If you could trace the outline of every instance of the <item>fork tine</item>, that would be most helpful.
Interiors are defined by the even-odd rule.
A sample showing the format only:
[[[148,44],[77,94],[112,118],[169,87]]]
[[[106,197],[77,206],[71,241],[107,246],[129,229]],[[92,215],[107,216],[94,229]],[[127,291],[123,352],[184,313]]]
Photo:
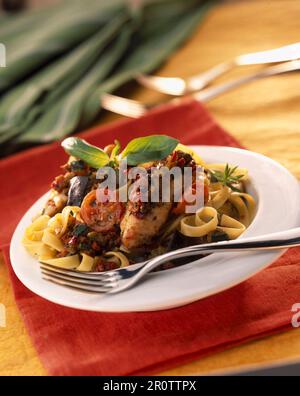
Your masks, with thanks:
[[[164,93],[172,95],[179,96],[185,94],[186,90],[186,83],[183,79],[175,77],[164,77],[148,75],[142,74],[136,75],[136,80],[142,85],[147,88],[155,90]]]
[[[137,118],[144,114],[148,110],[148,106],[133,100],[113,95],[109,94],[104,94],[101,98],[101,104],[104,109],[126,116],[132,117],[133,118]]]
[[[80,287],[72,285],[66,284],[66,282],[61,280],[56,279],[45,276],[43,276],[42,279],[67,288],[81,292],[90,293],[95,294],[95,293],[99,294],[101,293],[105,294],[109,292],[110,289],[102,291],[97,291],[88,289],[85,287]]]
[[[43,263],[41,261],[40,266],[41,268],[52,272],[76,278],[90,280],[104,280],[116,277],[116,272],[109,271],[107,272],[81,272],[73,270],[65,269],[53,266],[49,264]]]
[[[103,107],[108,110],[127,116],[131,117],[136,118],[143,114],[146,110],[142,105],[132,100],[120,97],[113,95],[107,94],[102,97],[102,101],[101,102]]]
[[[101,279],[99,280],[84,279],[70,276],[71,275],[67,275],[47,270],[42,268],[41,270],[42,274],[46,275],[50,277],[54,276],[53,277],[72,282],[84,285],[97,286],[109,287],[113,287],[116,285],[117,279],[118,278],[109,278],[106,280]]]
[[[76,281],[62,279],[52,273],[50,274],[44,274],[43,272],[42,278],[46,280],[63,286],[70,287],[74,289],[90,292],[99,293],[107,293],[115,288],[117,286],[100,286],[90,285],[79,283]]]

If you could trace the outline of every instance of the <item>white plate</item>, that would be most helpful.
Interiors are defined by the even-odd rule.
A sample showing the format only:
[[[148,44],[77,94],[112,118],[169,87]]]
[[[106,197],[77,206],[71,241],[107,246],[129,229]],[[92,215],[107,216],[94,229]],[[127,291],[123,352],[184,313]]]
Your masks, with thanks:
[[[98,295],[75,291],[46,281],[42,279],[37,261],[28,254],[22,246],[21,241],[25,229],[31,222],[31,218],[40,210],[47,198],[47,193],[35,203],[24,216],[17,227],[12,239],[10,254],[13,268],[17,276],[25,286],[38,295],[53,302],[69,307],[86,310],[115,312],[159,310],[183,305],[201,299],[229,288],[245,280],[268,266],[283,253],[274,251],[251,253],[232,253],[228,254],[216,253],[184,266],[157,273],[149,274],[146,281],[127,291],[116,295]],[[221,162],[235,164],[248,169],[251,180],[250,191],[258,201],[258,210],[254,220],[243,236],[254,236],[288,229],[300,225],[300,190],[297,180],[283,167],[274,161],[257,153],[234,148],[207,146],[194,146],[194,150],[209,163]]]

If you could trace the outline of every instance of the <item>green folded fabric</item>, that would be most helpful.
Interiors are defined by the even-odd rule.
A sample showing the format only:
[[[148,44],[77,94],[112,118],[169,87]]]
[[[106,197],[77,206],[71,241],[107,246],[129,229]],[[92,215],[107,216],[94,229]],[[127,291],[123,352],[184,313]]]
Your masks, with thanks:
[[[100,2],[93,0],[88,0],[84,7],[78,5],[60,13],[55,13],[48,18],[43,25],[36,25],[33,30],[16,38],[7,44],[7,68],[0,68],[0,93],[4,91],[41,66],[58,56],[64,54],[75,46],[95,33],[105,22],[109,20],[116,9],[123,9],[125,13],[125,6],[116,1],[108,2]]]
[[[47,142],[64,137],[74,131],[78,125],[80,121],[82,113],[82,108],[85,102],[94,86],[104,80],[112,69],[121,58],[128,46],[132,29],[128,25],[122,32],[118,38],[114,41],[86,75],[82,78],[78,84],[52,106],[48,111],[44,111],[43,115],[26,131],[17,139],[18,143],[37,142]]]
[[[215,1],[203,0],[164,0],[148,1],[130,9],[126,0],[110,0],[109,2],[96,0],[86,0],[83,7],[82,0],[66,0],[60,5],[21,14],[14,19],[10,16],[4,16],[0,25],[0,43],[3,37],[7,42],[8,67],[0,69],[0,128],[0,156],[6,155],[22,148],[59,139],[91,124],[100,112],[101,95],[106,92],[112,92],[135,77],[137,73],[151,73],[162,64],[169,56],[192,32]]]
[[[0,104],[0,143],[3,143],[16,135],[18,130],[18,125],[23,126],[24,122],[23,118],[27,116],[27,112],[39,101],[40,112],[42,112],[42,103],[46,112],[49,107],[49,105],[66,93],[73,84],[78,82],[95,63],[105,48],[121,30],[122,26],[128,21],[128,14],[119,11],[114,18],[97,33],[70,52],[64,57],[54,62],[40,71],[31,78],[8,92],[3,98]],[[34,115],[38,115],[37,110]]]
[[[122,85],[129,81],[139,73],[149,73],[158,68],[179,45],[191,34],[212,4],[212,2],[206,2],[203,6],[192,10],[186,14],[177,15],[177,20],[170,26],[163,21],[160,27],[159,34],[146,36],[144,33],[150,31],[147,23],[142,30],[141,39],[134,49],[127,57],[113,76],[95,89],[93,93],[87,101],[84,107],[82,125],[87,126],[92,122],[100,111],[99,101],[102,94],[112,92]],[[144,42],[145,37],[147,38]]]
[[[70,7],[70,0],[66,0],[60,3],[39,8],[35,8],[29,11],[25,11],[21,13],[15,14],[5,13],[0,19],[0,41],[6,44],[14,39],[21,38],[24,33],[31,31],[37,26],[41,26],[46,23],[49,18],[56,14],[57,15],[67,9],[67,7]]]

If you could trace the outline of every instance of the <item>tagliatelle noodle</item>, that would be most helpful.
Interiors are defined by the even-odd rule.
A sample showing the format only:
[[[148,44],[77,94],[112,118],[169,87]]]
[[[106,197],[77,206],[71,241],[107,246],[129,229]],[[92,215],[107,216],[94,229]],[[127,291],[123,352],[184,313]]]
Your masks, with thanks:
[[[180,232],[184,235],[190,237],[202,237],[215,230],[216,230],[218,223],[218,214],[215,208],[209,207],[204,207],[198,211],[193,215],[184,217],[180,223]]]
[[[76,269],[79,267],[80,263],[79,255],[77,253],[76,255],[68,256],[60,258],[47,259],[42,261],[44,263],[49,264],[55,266],[59,268],[70,269]]]
[[[125,267],[129,265],[130,264],[128,259],[123,253],[114,251],[109,251],[105,253],[105,256],[109,258],[108,259],[107,261],[111,261],[115,262],[121,266],[119,267]],[[118,262],[116,262],[115,258],[116,258]]]

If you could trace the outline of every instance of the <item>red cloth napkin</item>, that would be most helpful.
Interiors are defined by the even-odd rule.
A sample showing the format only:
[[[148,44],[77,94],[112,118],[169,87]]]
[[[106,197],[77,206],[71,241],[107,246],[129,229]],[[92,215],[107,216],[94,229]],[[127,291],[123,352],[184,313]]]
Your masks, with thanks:
[[[216,295],[179,308],[155,312],[137,313],[93,313],[66,308],[49,302],[37,296],[25,288],[11,271],[11,277],[17,303],[32,340],[45,367],[53,375],[126,375],[154,373],[195,359],[207,354],[260,337],[291,328],[292,305],[300,300],[300,249],[292,249],[272,266],[239,285]],[[63,151],[57,143],[30,150],[0,161],[1,183],[1,220],[0,239],[9,267],[8,246],[13,230],[24,213],[35,200],[47,190],[51,181],[59,172],[59,166],[67,159]],[[102,146],[118,138],[124,144],[133,137],[150,134],[164,133],[179,138],[183,143],[238,146],[237,141],[223,130],[200,104],[188,101],[179,107],[165,107],[136,120],[126,120],[94,129],[83,134],[89,142]]]

